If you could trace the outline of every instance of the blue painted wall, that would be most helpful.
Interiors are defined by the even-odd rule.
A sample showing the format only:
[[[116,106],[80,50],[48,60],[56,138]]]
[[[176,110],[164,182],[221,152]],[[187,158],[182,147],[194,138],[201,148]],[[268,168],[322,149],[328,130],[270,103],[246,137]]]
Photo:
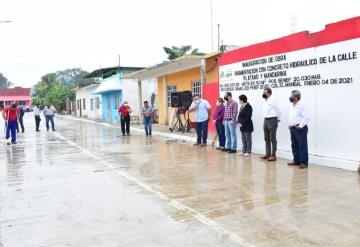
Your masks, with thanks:
[[[119,106],[121,101],[122,103],[122,90],[117,90],[119,91],[113,91],[101,94],[102,101],[102,121],[107,122],[112,122],[112,123],[116,122],[120,122],[120,120],[117,107],[116,109],[115,106],[115,99],[117,95],[119,100],[118,104]]]

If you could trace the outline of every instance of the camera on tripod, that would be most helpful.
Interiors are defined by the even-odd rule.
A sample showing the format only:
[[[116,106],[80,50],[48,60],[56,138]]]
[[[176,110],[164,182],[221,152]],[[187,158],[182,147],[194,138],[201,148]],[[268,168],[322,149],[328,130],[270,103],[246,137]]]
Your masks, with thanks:
[[[178,129],[178,131],[184,133],[186,130],[186,132],[190,132],[190,128],[194,128],[194,124],[192,123],[190,119],[190,115],[188,110],[192,103],[192,92],[190,91],[183,91],[181,92],[175,92],[171,93],[171,107],[173,108],[177,108],[175,111],[176,116],[176,120],[175,124],[171,127],[170,126],[170,131],[174,131],[174,129]],[[183,122],[181,117],[183,115],[184,122],[186,123]]]

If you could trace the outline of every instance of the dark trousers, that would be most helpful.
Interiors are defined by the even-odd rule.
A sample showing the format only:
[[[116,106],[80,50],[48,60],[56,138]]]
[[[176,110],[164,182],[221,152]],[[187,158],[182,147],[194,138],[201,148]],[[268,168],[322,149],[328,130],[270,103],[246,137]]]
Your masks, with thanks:
[[[197,139],[197,143],[200,144],[202,143],[205,144],[207,143],[208,129],[208,120],[201,122],[196,122],[196,127]]]
[[[267,118],[264,120],[264,124],[263,129],[264,127],[264,135],[266,146],[266,155],[271,155],[275,156],[276,155],[277,147],[277,141],[276,136],[278,125],[278,121],[276,117],[272,118]]]
[[[123,135],[125,135],[125,130],[127,134],[130,134],[130,115],[126,115],[128,116],[121,116],[121,130]]]
[[[41,119],[40,116],[35,116],[36,131],[39,131],[40,123]]]
[[[14,121],[9,121],[7,122],[6,135],[6,139],[9,139],[10,137],[10,133],[11,135],[11,141],[12,143],[16,143],[16,132],[17,124],[17,120],[12,120]]]
[[[24,130],[23,117],[24,116],[20,116],[19,119],[19,121],[22,132],[24,132],[25,128]],[[19,132],[19,126],[17,126],[17,132]]]
[[[217,133],[219,140],[219,146],[221,147],[225,147],[226,138],[225,135],[225,127],[223,123],[216,123],[215,125]]]
[[[241,131],[242,145],[243,145],[242,147],[242,151],[245,155],[245,153],[249,153],[250,154],[252,150],[252,132],[247,132]]]
[[[291,137],[291,144],[294,160],[293,160],[295,164],[303,164],[308,165],[308,145],[307,141],[308,127],[306,126],[301,129],[297,129],[296,127],[291,127],[290,131]]]
[[[149,136],[147,135],[152,135],[152,118],[150,117],[144,117],[144,126],[146,135]]]
[[[52,130],[55,131],[54,116],[48,116],[44,117],[46,118],[46,127],[48,131],[49,129],[49,121],[51,122]]]

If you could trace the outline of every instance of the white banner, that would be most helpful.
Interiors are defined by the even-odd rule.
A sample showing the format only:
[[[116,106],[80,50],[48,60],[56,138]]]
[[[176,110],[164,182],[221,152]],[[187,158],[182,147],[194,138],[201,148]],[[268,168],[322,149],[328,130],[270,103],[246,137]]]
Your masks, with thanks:
[[[311,121],[309,125],[309,151],[311,155],[328,159],[338,159],[344,161],[360,161],[360,61],[360,38],[346,41],[270,56],[257,58],[226,65],[220,67],[220,93],[222,97],[226,91],[232,92],[233,98],[237,99],[239,95],[243,94],[247,95],[248,99],[254,110],[253,117],[255,129],[253,136],[254,151],[264,152],[264,146],[262,125],[263,121],[262,110],[262,89],[266,86],[272,88],[274,97],[278,100],[283,112],[283,116],[280,123],[278,133],[278,144],[280,151],[291,152],[290,139],[287,127],[288,110],[290,106],[289,97],[292,90],[297,89],[302,92],[302,101],[309,106],[311,114]]]

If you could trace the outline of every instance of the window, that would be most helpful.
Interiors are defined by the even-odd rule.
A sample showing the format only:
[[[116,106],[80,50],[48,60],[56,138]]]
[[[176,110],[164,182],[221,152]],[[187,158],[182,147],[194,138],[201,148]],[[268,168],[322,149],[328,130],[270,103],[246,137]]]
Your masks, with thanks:
[[[120,100],[119,98],[121,98],[117,95],[115,95],[114,99],[115,103],[114,101],[115,105],[114,103],[115,109],[117,109],[119,108]]]
[[[77,103],[77,110],[80,110],[80,100],[78,98]]]
[[[96,109],[100,109],[100,98],[98,97],[96,97],[95,100]]]
[[[25,106],[26,105],[26,101],[18,101],[18,105],[21,106]]]
[[[86,110],[86,99],[83,99],[83,110]]]
[[[201,81],[194,81],[191,83],[192,93],[194,95],[199,95],[201,98]]]
[[[5,101],[5,105],[10,105],[14,102],[11,101]]]
[[[93,111],[94,109],[94,99],[90,99],[90,110]]]
[[[168,107],[172,106],[171,105],[171,93],[176,92],[176,85],[169,85],[171,86],[167,86],[167,91]]]

